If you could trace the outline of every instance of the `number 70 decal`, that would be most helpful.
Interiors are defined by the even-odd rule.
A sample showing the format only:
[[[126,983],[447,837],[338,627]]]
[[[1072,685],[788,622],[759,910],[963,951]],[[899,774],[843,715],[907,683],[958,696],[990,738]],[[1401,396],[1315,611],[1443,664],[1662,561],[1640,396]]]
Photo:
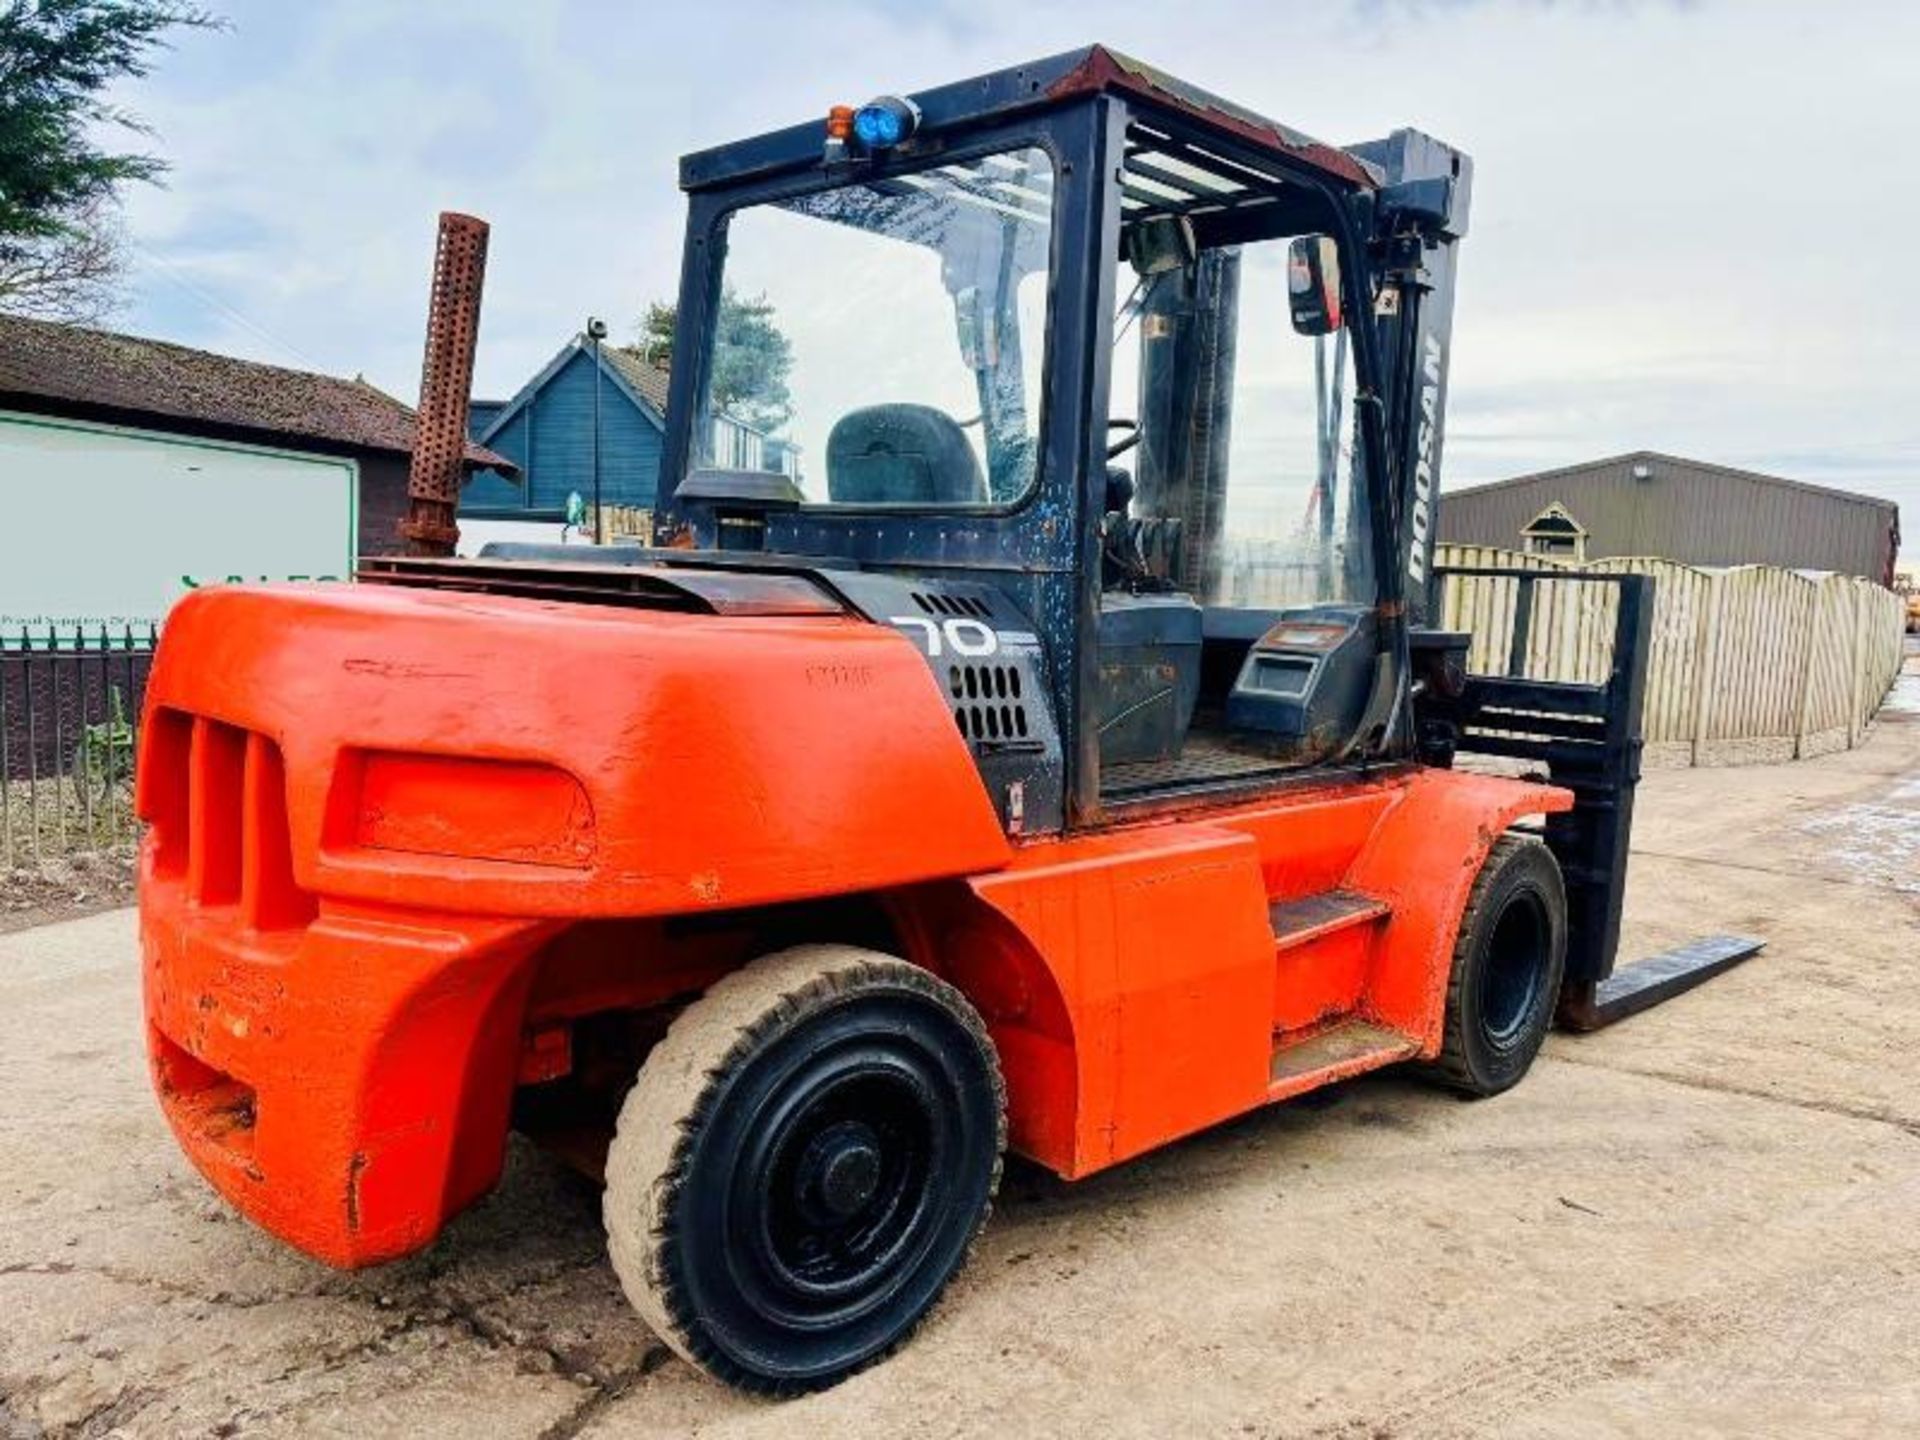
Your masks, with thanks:
[[[888,623],[910,633],[917,632],[924,636],[923,646],[929,657],[939,657],[943,650],[943,641],[957,655],[964,657],[977,657],[995,655],[999,648],[997,635],[991,627],[975,619],[953,618],[938,621],[916,616],[888,616]]]

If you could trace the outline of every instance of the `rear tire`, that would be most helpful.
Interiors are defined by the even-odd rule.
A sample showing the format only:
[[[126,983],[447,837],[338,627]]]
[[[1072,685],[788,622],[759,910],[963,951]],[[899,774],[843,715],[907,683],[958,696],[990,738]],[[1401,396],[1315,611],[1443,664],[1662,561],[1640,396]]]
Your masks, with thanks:
[[[1474,1097],[1492,1096],[1513,1087],[1529,1070],[1552,1024],[1564,972],[1567,929],[1567,903],[1562,875],[1552,852],[1536,837],[1508,833],[1495,843],[1474,882],[1458,933],[1449,980],[1441,1054],[1425,1069],[1434,1080]]]
[[[681,1014],[646,1060],[622,1108],[608,1158],[604,1213],[613,1265],[631,1302],[660,1339],[701,1370],[743,1389],[779,1394],[822,1388],[885,1355],[907,1338],[957,1271],[991,1207],[1005,1142],[1004,1091],[993,1047],[975,1010],[954,987],[899,959],[842,945],[808,945],[767,956],[724,978]]]

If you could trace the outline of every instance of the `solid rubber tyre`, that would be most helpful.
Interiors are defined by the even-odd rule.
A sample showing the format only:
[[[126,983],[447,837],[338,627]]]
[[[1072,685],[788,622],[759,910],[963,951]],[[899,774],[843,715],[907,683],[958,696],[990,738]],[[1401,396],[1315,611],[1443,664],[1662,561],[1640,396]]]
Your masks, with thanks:
[[[979,1016],[960,992],[926,971],[891,956],[843,945],[806,945],[763,957],[720,980],[678,1016],[644,1063],[622,1107],[608,1157],[603,1208],[612,1263],[627,1295],[649,1327],[681,1357],[726,1383],[762,1393],[787,1394],[822,1388],[886,1355],[910,1335],[962,1264],[992,1205],[1005,1145],[1005,1092],[993,1047]]]
[[[1475,880],[1461,922],[1452,959],[1446,1002],[1443,1043],[1439,1056],[1424,1068],[1432,1079],[1473,1097],[1493,1096],[1512,1087],[1528,1072],[1552,1024],[1564,972],[1567,930],[1567,905],[1563,878],[1556,859],[1541,839],[1510,832],[1495,842]]]

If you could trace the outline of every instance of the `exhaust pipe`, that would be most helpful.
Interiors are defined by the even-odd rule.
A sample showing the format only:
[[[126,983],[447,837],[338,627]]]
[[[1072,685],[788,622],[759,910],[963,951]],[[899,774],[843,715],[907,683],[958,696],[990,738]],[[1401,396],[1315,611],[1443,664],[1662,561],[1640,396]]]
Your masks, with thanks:
[[[464,214],[445,212],[440,215],[415,435],[408,486],[408,512],[398,525],[408,556],[443,557],[455,555],[459,533],[455,517],[465,470],[468,415],[489,232],[487,222]]]

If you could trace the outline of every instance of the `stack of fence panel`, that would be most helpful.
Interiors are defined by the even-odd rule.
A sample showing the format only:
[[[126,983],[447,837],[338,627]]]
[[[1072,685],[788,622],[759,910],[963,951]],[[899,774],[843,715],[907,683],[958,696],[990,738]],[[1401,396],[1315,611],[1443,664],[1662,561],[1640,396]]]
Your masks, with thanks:
[[[1640,573],[1656,577],[1652,650],[1644,724],[1649,764],[1732,764],[1802,758],[1856,746],[1897,677],[1902,661],[1902,605],[1893,591],[1854,576],[1812,575],[1759,565],[1712,571],[1655,558],[1610,559],[1577,566],[1493,547],[1440,546],[1439,566]],[[1612,595],[1590,585],[1539,583],[1525,649],[1524,675],[1528,678],[1593,682],[1606,674]],[[1501,577],[1451,576],[1444,579],[1439,625],[1475,633],[1469,668],[1488,675],[1512,672],[1516,583]]]

